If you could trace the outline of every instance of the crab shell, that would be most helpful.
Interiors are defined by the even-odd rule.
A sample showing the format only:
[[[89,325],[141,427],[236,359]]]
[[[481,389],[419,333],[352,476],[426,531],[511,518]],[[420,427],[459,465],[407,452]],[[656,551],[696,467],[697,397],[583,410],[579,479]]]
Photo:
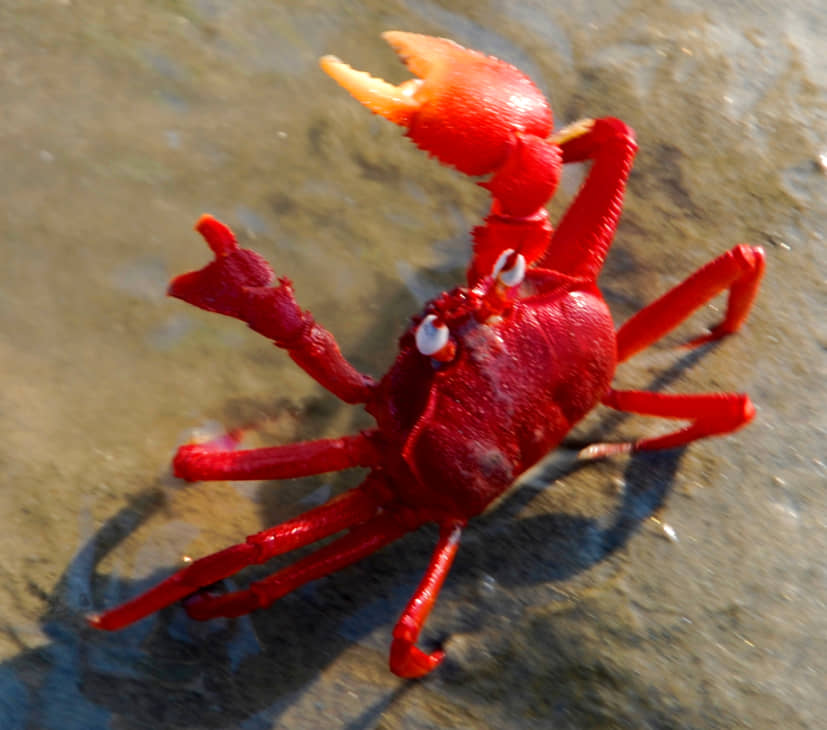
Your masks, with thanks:
[[[444,365],[418,352],[414,335],[421,318],[401,337],[399,357],[379,385],[377,396],[368,406],[385,437],[396,433],[399,442],[387,445],[386,454],[398,451],[411,478],[395,478],[395,488],[404,502],[458,518],[476,516],[509,487],[516,477],[550,451],[608,390],[615,366],[615,337],[611,315],[595,284],[544,270],[530,270],[515,292],[509,307],[499,314],[478,322],[479,289],[458,288],[426,306],[425,313],[438,312],[449,328],[457,350],[453,360]]]

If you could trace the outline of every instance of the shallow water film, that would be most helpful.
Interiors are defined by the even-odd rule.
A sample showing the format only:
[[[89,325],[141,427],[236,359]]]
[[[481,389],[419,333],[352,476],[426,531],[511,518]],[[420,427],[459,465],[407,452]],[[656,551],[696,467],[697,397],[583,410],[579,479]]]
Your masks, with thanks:
[[[827,497],[825,467],[826,394],[827,15],[822,1],[762,2],[459,2],[280,2],[9,0],[0,3],[0,200],[3,261],[0,267],[0,463],[4,489],[0,490],[0,727],[6,730],[358,728],[820,728],[827,716]],[[440,35],[505,59],[526,71],[552,99],[557,128],[582,117],[618,116],[635,128],[640,146],[620,227],[600,281],[618,324],[704,263],[741,241],[764,245],[769,262],[761,293],[741,333],[691,353],[674,346],[716,321],[725,302],[719,297],[673,335],[618,370],[617,386],[683,392],[744,391],[755,400],[758,418],[745,430],[678,450],[574,466],[571,454],[579,443],[656,434],[665,424],[597,409],[546,462],[465,532],[460,552],[420,643],[448,649],[444,665],[422,681],[404,682],[386,669],[391,629],[426,565],[437,533],[427,528],[246,618],[195,623],[175,606],[114,635],[91,630],[82,617],[134,595],[175,570],[183,555],[204,555],[299,513],[357,482],[353,472],[282,482],[183,485],[169,475],[174,446],[198,434],[258,423],[247,444],[272,444],[351,433],[371,423],[360,410],[337,402],[276,349],[239,323],[164,297],[169,277],[205,264],[209,252],[191,228],[201,212],[215,213],[294,282],[298,301],[332,331],[355,366],[378,376],[393,362],[397,335],[426,299],[463,280],[471,231],[488,209],[485,190],[423,155],[391,124],[372,116],[319,70],[317,57],[330,52],[397,83],[409,75],[379,34],[388,28]],[[571,170],[550,209],[557,218],[575,193],[583,171]]]

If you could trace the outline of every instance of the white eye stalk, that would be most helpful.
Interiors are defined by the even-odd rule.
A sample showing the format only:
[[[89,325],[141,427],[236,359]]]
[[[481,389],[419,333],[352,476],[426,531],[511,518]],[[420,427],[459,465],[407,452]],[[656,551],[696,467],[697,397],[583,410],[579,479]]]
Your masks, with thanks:
[[[507,249],[501,253],[496,262],[492,272],[499,282],[506,287],[511,288],[518,285],[523,281],[526,270],[526,262],[523,255],[515,252],[513,249]]]
[[[447,362],[453,359],[456,349],[447,326],[438,322],[437,315],[430,314],[425,317],[417,328],[415,335],[415,340],[417,348],[421,354],[442,362]]]

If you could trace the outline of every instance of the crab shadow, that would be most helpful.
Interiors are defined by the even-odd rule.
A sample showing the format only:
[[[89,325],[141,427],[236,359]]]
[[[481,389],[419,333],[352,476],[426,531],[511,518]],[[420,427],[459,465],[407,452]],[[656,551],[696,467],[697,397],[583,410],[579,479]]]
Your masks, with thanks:
[[[20,640],[21,652],[0,668],[0,725],[10,730],[29,727],[108,728],[116,717],[118,728],[269,727],[311,687],[330,663],[356,644],[368,650],[383,673],[390,639],[389,629],[418,583],[437,536],[432,526],[410,534],[364,561],[295,591],[270,608],[233,621],[191,622],[177,605],[113,635],[92,630],[83,619],[87,612],[143,591],[169,574],[167,567],[137,581],[99,573],[98,566],[134,532],[163,508],[167,486],[161,480],[136,496],[82,545],[50,594],[41,597],[47,607],[38,624],[47,641],[33,650]],[[509,589],[553,584],[588,570],[620,549],[668,496],[682,451],[636,455],[625,464],[624,481],[628,486],[609,515],[590,518],[563,510],[520,518],[524,506],[560,478],[591,466],[574,458],[575,450],[563,448],[532,473],[531,480],[512,490],[495,509],[470,524],[445,591],[449,601],[468,592],[470,582],[483,577]],[[383,713],[403,698],[413,684],[397,683],[391,676],[348,728],[373,728]],[[662,387],[704,354],[701,350],[688,353],[649,386]],[[286,518],[266,497],[262,500],[263,524],[274,524]],[[393,311],[411,311],[411,296],[397,287]],[[624,415],[608,414],[595,428],[605,437]],[[248,569],[236,587],[275,569],[272,565]],[[383,635],[381,649],[371,635],[378,629]],[[358,351],[369,353],[376,344],[370,341]],[[332,416],[332,411],[321,408],[321,420]],[[282,564],[296,560],[292,553]],[[263,492],[278,485],[264,484]]]

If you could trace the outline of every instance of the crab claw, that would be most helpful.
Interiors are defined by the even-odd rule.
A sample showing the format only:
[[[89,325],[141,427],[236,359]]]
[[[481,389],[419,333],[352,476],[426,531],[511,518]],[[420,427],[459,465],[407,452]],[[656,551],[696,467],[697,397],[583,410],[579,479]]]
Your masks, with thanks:
[[[226,225],[209,215],[203,215],[194,227],[203,237],[215,256],[214,260],[201,269],[177,276],[170,282],[167,295],[181,299],[202,309],[236,317],[240,316],[245,287],[265,287],[272,283],[275,277],[268,263],[258,254],[248,249],[240,248],[231,230]]]
[[[496,171],[507,158],[519,135],[549,136],[552,125],[552,112],[544,96],[528,77],[506,62],[463,47],[447,39],[399,31],[388,31],[382,35],[416,77],[397,86],[353,68],[334,56],[321,58],[321,67],[371,111],[407,128],[409,137],[422,149],[469,175],[483,175]]]

